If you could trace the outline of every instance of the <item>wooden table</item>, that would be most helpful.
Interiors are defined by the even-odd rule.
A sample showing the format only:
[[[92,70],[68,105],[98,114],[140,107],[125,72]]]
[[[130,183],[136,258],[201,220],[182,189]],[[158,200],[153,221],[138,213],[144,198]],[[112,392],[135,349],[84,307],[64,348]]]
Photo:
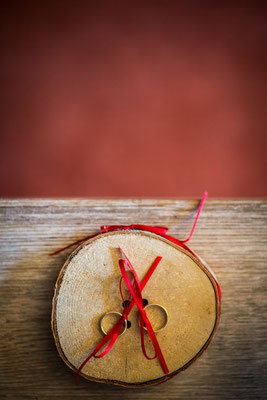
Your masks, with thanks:
[[[109,399],[125,398],[130,399],[262,399],[267,395],[267,200],[207,200],[190,245],[213,269],[221,285],[222,291],[222,311],[221,324],[213,342],[199,360],[188,369],[166,383],[149,388],[131,389],[91,383],[82,379],[77,387],[74,382],[74,376],[58,355],[50,329],[51,303],[55,281],[64,261],[72,249],[51,257],[48,253],[82,237],[97,232],[101,224],[118,224],[139,223],[168,226],[170,234],[181,239],[185,238],[192,225],[198,200],[119,200],[81,199],[59,200],[44,199],[38,200],[16,199],[0,201],[0,283],[1,287],[0,306],[0,399],[101,399],[105,397]]]

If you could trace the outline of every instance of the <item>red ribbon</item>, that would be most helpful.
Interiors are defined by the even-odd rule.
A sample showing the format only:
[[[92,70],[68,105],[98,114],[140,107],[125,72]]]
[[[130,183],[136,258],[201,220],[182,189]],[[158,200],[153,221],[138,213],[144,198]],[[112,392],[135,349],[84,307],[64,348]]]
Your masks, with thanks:
[[[129,260],[121,249],[122,254],[123,254],[125,259],[120,259],[119,262],[120,267],[123,279],[125,280],[126,284],[129,289],[134,301],[137,306],[139,310],[139,314],[141,337],[141,344],[143,353],[147,359],[152,360],[158,357],[161,364],[163,370],[166,375],[169,371],[165,361],[159,345],[152,327],[150,322],[143,307],[143,301],[141,293],[141,286],[137,275],[134,269]],[[144,339],[144,325],[145,323],[150,338],[153,344],[155,351],[155,357],[149,357],[146,352],[145,348]],[[132,273],[134,278],[135,288],[136,286],[136,292],[135,292],[127,274],[125,269],[125,265],[127,265]]]
[[[147,273],[141,284],[133,267],[128,259],[121,249],[124,258],[119,260],[119,264],[122,275],[120,283],[120,289],[122,297],[121,284],[123,278],[131,294],[130,300],[126,303],[123,314],[121,318],[95,348],[92,352],[81,365],[77,371],[75,377],[76,381],[85,364],[93,357],[97,358],[101,358],[111,350],[118,337],[122,327],[135,303],[139,311],[141,342],[142,350],[146,358],[150,360],[158,358],[165,374],[169,374],[169,371],[158,343],[150,322],[143,307],[142,297],[141,293],[161,259],[163,257],[157,257]],[[133,229],[148,231],[154,233],[163,237],[178,245],[186,250],[199,260],[202,266],[209,271],[208,269],[199,258],[185,243],[189,241],[193,233],[202,208],[207,196],[207,192],[205,192],[199,205],[197,214],[192,228],[190,234],[186,240],[179,240],[167,234],[168,228],[159,226],[150,226],[141,224],[121,225],[105,225],[101,226],[101,231],[102,233],[111,231]],[[147,331],[151,340],[155,350],[155,354],[153,357],[149,357],[146,352],[144,341],[144,324],[146,325]],[[98,234],[88,236],[73,243],[50,254],[50,255],[54,255],[74,245],[80,244],[86,240],[97,236]],[[126,265],[133,274],[135,291],[126,272]],[[221,295],[220,286],[215,278],[214,279],[218,289],[219,301],[220,303]],[[101,349],[101,348],[108,343],[108,345],[104,351],[98,355],[97,354]]]
[[[165,235],[169,228],[157,226],[151,226],[140,224],[132,224],[130,225],[105,225],[101,226],[101,229],[102,233],[109,231],[118,230],[125,229],[123,230],[131,229],[135,229],[144,230],[159,234],[160,235]]]
[[[141,224],[121,225],[105,225],[101,226],[101,231],[104,232],[126,229],[136,229],[149,231],[157,234],[164,237],[173,242],[179,245],[191,253],[195,255],[184,243],[188,242],[192,236],[202,208],[207,197],[208,193],[205,191],[199,205],[197,214],[192,228],[190,234],[187,239],[183,240],[178,240],[171,236],[166,234],[169,228],[157,226],[150,226]],[[99,234],[94,234],[96,235],[91,235],[83,238],[68,245],[54,252],[50,253],[51,256],[59,253],[75,245],[77,245],[85,241],[98,235]]]
[[[208,268],[204,265],[202,261],[185,243],[189,241],[192,236],[205,201],[208,195],[209,194],[205,191],[203,196],[200,202],[195,220],[193,226],[189,235],[187,239],[183,240],[179,240],[167,234],[168,228],[164,227],[156,226],[151,226],[139,224],[123,225],[105,225],[101,226],[102,233],[110,231],[118,230],[131,229],[143,230],[151,232],[159,235],[167,239],[183,248],[193,255],[201,264],[206,270],[210,272]],[[221,302],[221,290],[219,285],[215,277],[214,278],[215,282],[218,290],[219,302]]]
[[[139,310],[141,337],[141,343],[144,354],[148,359],[153,359],[158,357],[165,375],[169,373],[169,371],[154,332],[150,322],[143,307],[143,301],[141,293],[158,265],[162,257],[157,257],[146,274],[141,284],[140,283],[137,275],[132,265],[121,248],[124,259],[119,259],[119,264],[122,276],[131,294],[131,296],[126,304],[124,301],[124,311],[122,316],[120,319],[108,333],[99,343],[88,357],[84,361],[78,369],[75,375],[76,383],[80,373],[85,365],[92,357],[101,358],[110,351],[117,339],[120,333],[121,329],[134,305],[135,303]],[[144,339],[144,323],[146,324],[147,330],[155,350],[155,356],[152,358],[148,357],[145,350]],[[126,272],[125,265],[129,268],[133,275],[136,292],[134,289]],[[102,353],[98,355],[97,354],[106,343],[108,343],[108,345]]]

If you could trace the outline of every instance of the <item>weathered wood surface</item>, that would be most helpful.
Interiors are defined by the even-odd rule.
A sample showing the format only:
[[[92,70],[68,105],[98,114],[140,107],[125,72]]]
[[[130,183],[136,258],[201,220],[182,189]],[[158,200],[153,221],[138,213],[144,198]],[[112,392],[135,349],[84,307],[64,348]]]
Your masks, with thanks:
[[[89,382],[82,379],[77,387],[74,382],[73,372],[66,366],[58,355],[50,327],[51,305],[55,281],[65,259],[72,249],[52,257],[47,253],[91,233],[95,233],[101,224],[114,224],[139,223],[169,226],[170,234],[182,239],[188,234],[193,221],[198,201],[176,200],[98,200],[1,200],[0,205],[0,327],[0,399],[101,399],[105,397],[112,399],[124,398],[133,399],[264,399],[267,395],[267,200],[207,200],[190,245],[214,270],[222,287],[222,312],[221,323],[214,339],[208,349],[195,364],[168,382],[158,386],[139,389],[130,389]]]

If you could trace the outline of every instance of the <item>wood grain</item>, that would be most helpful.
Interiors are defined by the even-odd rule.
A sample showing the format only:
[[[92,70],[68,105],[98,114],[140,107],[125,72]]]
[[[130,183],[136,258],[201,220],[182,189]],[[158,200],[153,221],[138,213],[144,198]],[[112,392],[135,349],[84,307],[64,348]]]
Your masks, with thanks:
[[[108,200],[93,199],[89,200],[39,200],[12,200],[0,201],[0,255],[1,259],[0,276],[1,293],[0,304],[0,399],[100,399],[106,396],[110,399],[124,398],[133,399],[196,399],[262,399],[267,397],[267,264],[267,200],[208,200],[202,212],[194,235],[189,245],[212,267],[221,285],[222,291],[222,314],[220,326],[213,341],[201,358],[188,369],[167,383],[154,387],[138,389],[116,387],[80,380],[79,387],[75,386],[73,374],[66,366],[57,353],[50,327],[51,305],[55,281],[64,261],[72,249],[51,258],[48,253],[86,235],[96,233],[101,224],[143,223],[150,225],[164,225],[170,228],[170,234],[181,239],[185,238],[191,227],[198,201],[180,200],[118,200],[114,199]]]

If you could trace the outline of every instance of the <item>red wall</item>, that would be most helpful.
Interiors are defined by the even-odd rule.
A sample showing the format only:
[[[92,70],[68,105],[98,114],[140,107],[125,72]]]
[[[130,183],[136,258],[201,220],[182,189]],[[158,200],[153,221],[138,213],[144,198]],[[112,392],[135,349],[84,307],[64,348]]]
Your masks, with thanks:
[[[267,31],[265,2],[231,2],[219,5],[214,2],[198,2],[162,1],[45,1],[7,2],[2,9],[2,28],[1,99],[0,196],[109,196],[200,197],[206,188],[211,196],[266,196],[266,111]]]

